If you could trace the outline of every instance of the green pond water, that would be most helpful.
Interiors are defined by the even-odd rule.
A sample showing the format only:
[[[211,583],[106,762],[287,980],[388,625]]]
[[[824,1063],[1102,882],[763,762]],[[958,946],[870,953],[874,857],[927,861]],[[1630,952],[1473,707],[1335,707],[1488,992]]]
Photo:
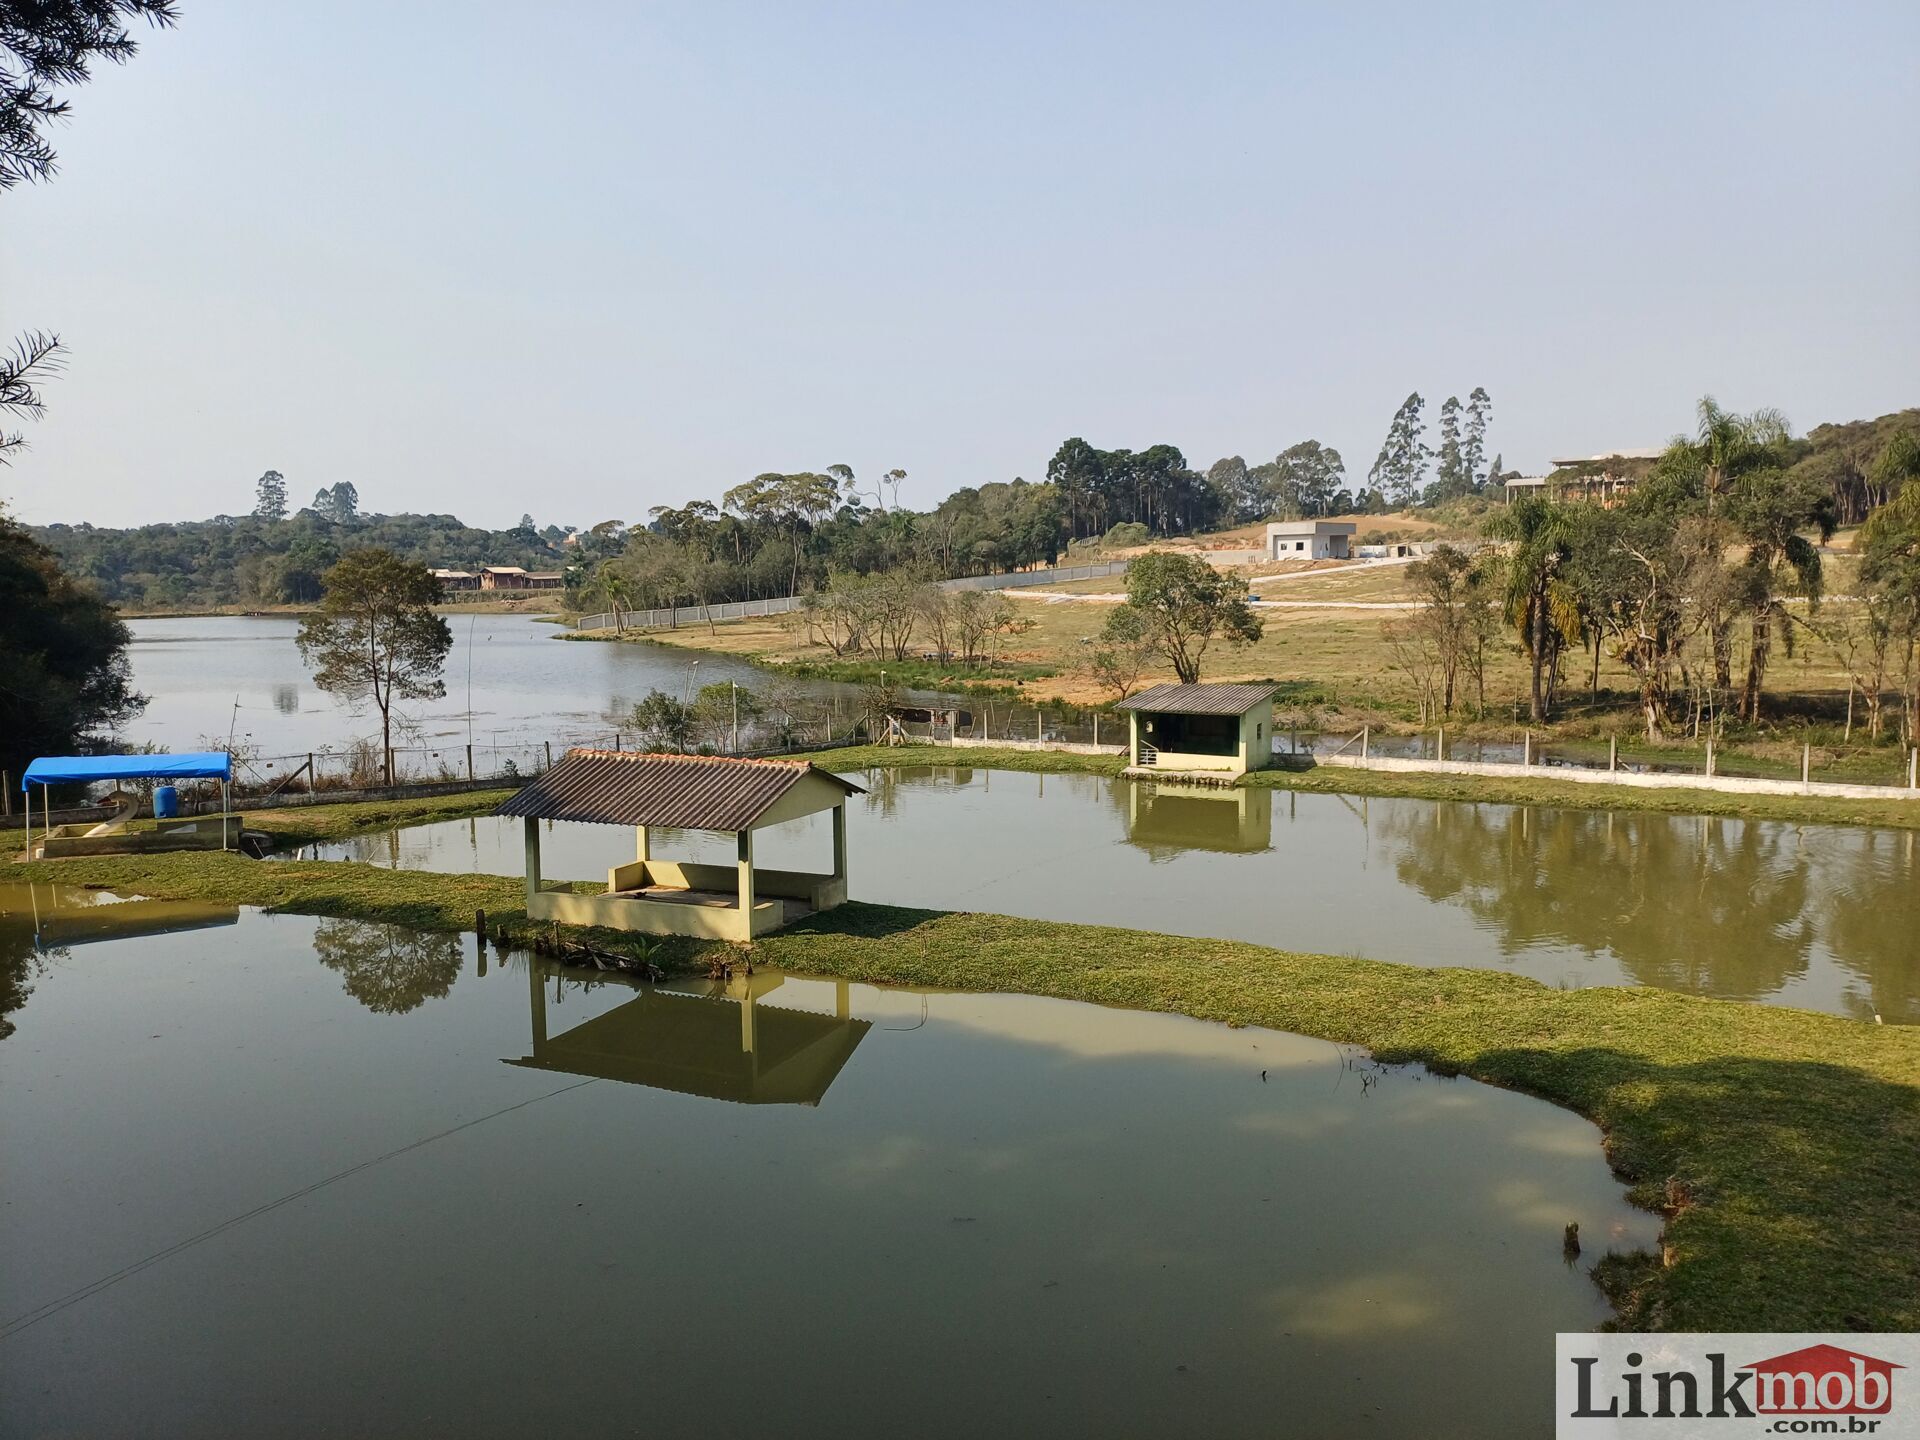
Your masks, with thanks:
[[[1198,792],[1115,779],[949,768],[868,772],[849,816],[851,891],[857,899],[1121,926],[1408,963],[1509,969],[1557,986],[1644,984],[1734,1000],[1775,1002],[1890,1023],[1920,1023],[1920,865],[1914,832],[1678,816],[1244,790]],[[520,874],[524,862],[520,821],[487,819],[415,827],[320,848],[317,854],[418,868]],[[543,831],[544,872],[553,879],[596,879],[631,856],[630,836],[607,827],[554,824]],[[763,866],[825,870],[831,862],[825,815],[760,832],[755,856]],[[732,863],[732,837],[659,834],[656,855]]]
[[[1650,1246],[1657,1222],[1625,1205],[1590,1124],[1538,1101],[1283,1034],[1022,997],[883,990],[774,974],[653,989],[569,973],[391,927],[105,897],[0,885],[5,1032],[0,1048],[0,1427],[8,1436],[603,1435],[1548,1435],[1553,1335],[1606,1317],[1584,1268],[1607,1249]],[[1588,1244],[1580,1264],[1563,1263],[1560,1232],[1575,1220]]]

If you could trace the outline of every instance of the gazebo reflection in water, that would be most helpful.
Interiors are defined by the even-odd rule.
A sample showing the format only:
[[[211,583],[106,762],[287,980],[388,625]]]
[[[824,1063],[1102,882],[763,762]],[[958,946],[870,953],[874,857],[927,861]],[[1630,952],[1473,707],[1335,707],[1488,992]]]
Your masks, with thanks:
[[[594,976],[608,984],[635,984],[635,998],[556,1034],[549,1034],[548,987],[585,976],[553,963],[528,959],[531,1053],[508,1064],[579,1076],[611,1080],[735,1103],[818,1105],[873,1023],[851,1016],[848,982],[833,982],[833,1015],[758,1002],[785,983],[785,977],[768,971],[680,990]]]

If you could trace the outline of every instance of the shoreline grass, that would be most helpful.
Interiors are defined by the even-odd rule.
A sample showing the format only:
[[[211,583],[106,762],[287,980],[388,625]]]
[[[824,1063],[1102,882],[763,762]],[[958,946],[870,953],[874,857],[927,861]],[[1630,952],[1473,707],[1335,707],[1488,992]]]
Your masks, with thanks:
[[[241,812],[243,828],[267,834],[272,848],[280,851],[393,828],[469,818],[489,813],[515,791],[506,787],[442,795],[316,804]]]
[[[872,983],[1035,994],[1263,1027],[1364,1046],[1385,1062],[1409,1061],[1535,1095],[1586,1116],[1601,1127],[1606,1155],[1638,1203],[1667,1217],[1663,1254],[1607,1257],[1593,1271],[1627,1328],[1686,1330],[1902,1330],[1920,1327],[1920,1032],[1778,1007],[1718,1001],[1638,987],[1560,991],[1509,973],[1289,953],[1248,944],[965,913],[853,903],[761,940],[753,948],[759,965]],[[470,931],[477,908],[514,935],[530,933],[518,877],[397,871],[347,862],[253,861],[232,854],[188,853],[41,862],[15,871],[20,879],[110,888],[166,899],[202,899],[450,932]],[[714,946],[667,940],[654,957],[672,970],[698,969]],[[636,936],[578,931],[608,948],[634,947]]]

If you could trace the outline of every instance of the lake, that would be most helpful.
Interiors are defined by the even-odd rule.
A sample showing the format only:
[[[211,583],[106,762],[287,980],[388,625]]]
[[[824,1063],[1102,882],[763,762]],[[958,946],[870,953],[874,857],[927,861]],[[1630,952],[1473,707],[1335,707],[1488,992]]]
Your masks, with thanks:
[[[445,699],[404,705],[410,722],[394,743],[455,751],[472,739],[477,747],[525,750],[549,739],[556,744],[611,739],[617,719],[654,688],[679,696],[703,684],[729,680],[765,687],[770,676],[741,660],[642,643],[565,642],[559,627],[525,615],[448,615],[455,642],[444,669]],[[127,727],[126,738],[186,750],[232,735],[262,757],[294,757],[380,736],[378,712],[357,715],[314,686],[294,644],[299,622],[291,617],[221,617],[132,620],[129,655],[135,687],[152,698],[145,712]]]
[[[0,1170],[0,1407],[9,1434],[276,1436],[320,1433],[491,1436],[644,1432],[669,1435],[1303,1435],[1538,1436],[1550,1428],[1553,1332],[1595,1327],[1608,1313],[1584,1269],[1606,1251],[1654,1245],[1657,1219],[1626,1206],[1589,1123],[1539,1101],[1298,1037],[1043,999],[882,989],[778,975],[648,988],[474,952],[473,941],[388,927],[0,885],[0,947],[13,1032],[0,1041],[0,1150],[17,1161]],[[1560,1232],[1575,1220],[1588,1244],[1579,1264],[1562,1262]]]
[[[1099,777],[931,767],[867,772],[848,822],[853,898],[1119,926],[1415,964],[1506,968],[1556,986],[1645,984],[1728,999],[1770,1001],[1896,1024],[1920,1022],[1920,875],[1914,832],[1668,815],[1306,794],[1257,788],[1204,791]],[[321,847],[318,855],[417,868],[521,874],[521,822],[488,818],[417,827]],[[544,871],[552,879],[598,879],[631,856],[625,831],[558,823],[543,836]],[[824,815],[761,832],[756,857],[766,866],[825,870],[831,851]],[[656,833],[655,855],[732,863],[731,837]]]

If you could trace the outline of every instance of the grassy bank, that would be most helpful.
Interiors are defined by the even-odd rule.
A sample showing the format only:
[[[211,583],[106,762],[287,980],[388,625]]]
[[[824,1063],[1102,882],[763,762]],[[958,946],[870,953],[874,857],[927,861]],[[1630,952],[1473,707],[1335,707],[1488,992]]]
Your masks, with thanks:
[[[1629,1326],[1680,1330],[1911,1329],[1920,1326],[1920,1033],[1781,1008],[1722,1002],[1645,989],[1556,990],[1511,974],[1296,954],[1243,944],[978,915],[849,904],[759,943],[758,964],[859,981],[1030,993],[1263,1026],[1369,1047],[1382,1060],[1410,1060],[1538,1095],[1587,1115],[1603,1128],[1608,1156],[1639,1202],[1667,1214],[1666,1255],[1611,1258],[1595,1271]],[[527,926],[517,878],[427,874],[328,862],[254,862],[228,854],[182,854],[41,863],[16,872],[23,879],[108,886],[162,898],[199,898],[452,931],[470,929],[476,908],[515,930]],[[676,968],[701,965],[704,946],[672,941],[655,957]],[[632,943],[600,932],[601,944]]]
[[[510,788],[464,792],[452,795],[325,804],[243,812],[242,819],[246,829],[267,834],[276,850],[344,839],[359,834],[487,814],[513,792]]]

